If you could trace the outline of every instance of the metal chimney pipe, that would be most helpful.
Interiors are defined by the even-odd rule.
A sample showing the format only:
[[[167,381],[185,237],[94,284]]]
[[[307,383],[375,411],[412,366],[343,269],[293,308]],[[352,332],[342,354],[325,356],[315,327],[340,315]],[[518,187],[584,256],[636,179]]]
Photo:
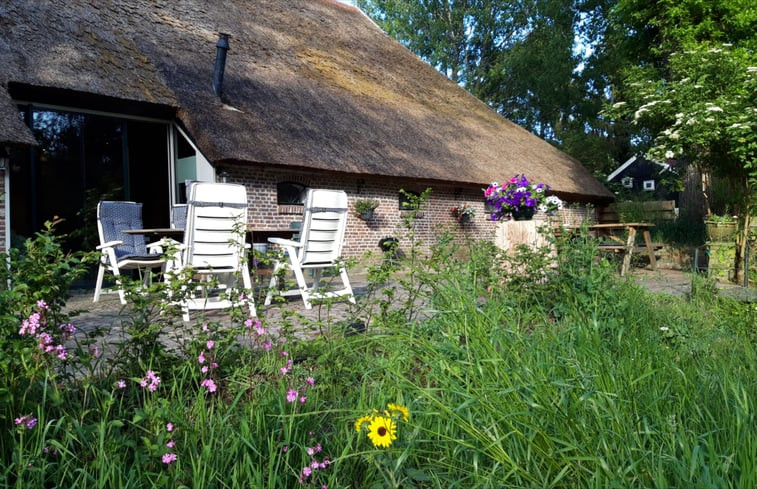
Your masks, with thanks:
[[[229,43],[229,39],[230,35],[225,33],[219,33],[219,39],[216,45],[217,51],[212,86],[215,93],[218,97],[221,97],[223,90],[223,80],[224,76],[227,52],[230,46]]]

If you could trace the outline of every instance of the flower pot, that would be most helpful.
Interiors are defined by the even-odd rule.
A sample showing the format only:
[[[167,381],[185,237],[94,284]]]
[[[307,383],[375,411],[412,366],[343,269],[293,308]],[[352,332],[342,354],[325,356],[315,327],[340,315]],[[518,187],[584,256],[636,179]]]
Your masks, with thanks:
[[[470,215],[465,214],[458,217],[458,221],[462,224],[469,223],[473,220],[472,219]]]
[[[707,234],[709,241],[716,242],[723,242],[732,240],[736,233],[737,229],[737,222],[705,221]]]
[[[364,220],[368,220],[373,219],[374,215],[374,210],[369,210],[360,213],[360,218]]]
[[[535,209],[531,207],[525,207],[511,213],[513,219],[517,221],[532,220],[535,212]]]

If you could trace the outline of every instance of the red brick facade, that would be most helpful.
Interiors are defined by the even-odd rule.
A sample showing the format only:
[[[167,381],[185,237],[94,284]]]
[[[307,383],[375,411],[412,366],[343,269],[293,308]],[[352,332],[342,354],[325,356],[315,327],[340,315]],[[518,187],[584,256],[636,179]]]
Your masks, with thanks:
[[[6,176],[6,172],[0,169],[0,253],[7,252],[8,246],[6,243],[6,229],[7,224],[6,213],[6,207],[7,197],[5,185]]]
[[[483,192],[481,188],[448,184],[427,184],[406,179],[365,175],[352,175],[299,171],[268,166],[238,165],[223,167],[229,174],[227,182],[245,184],[248,189],[249,215],[248,222],[253,232],[253,240],[257,241],[254,230],[289,228],[290,223],[302,219],[294,206],[277,206],[276,185],[280,182],[297,182],[312,188],[342,189],[347,192],[351,208],[348,219],[344,251],[344,257],[358,257],[367,251],[379,251],[378,242],[385,237],[402,237],[405,231],[402,224],[402,212],[399,207],[400,189],[419,192],[430,186],[432,191],[421,218],[417,219],[414,230],[417,238],[423,243],[432,243],[441,230],[454,230],[462,237],[466,235],[476,240],[494,240],[495,225],[484,211]],[[352,206],[358,198],[380,200],[373,219],[365,221],[357,217]],[[470,223],[460,224],[450,213],[450,208],[466,203],[475,210],[475,216]],[[563,219],[577,211],[567,211]],[[408,244],[400,242],[403,249]]]

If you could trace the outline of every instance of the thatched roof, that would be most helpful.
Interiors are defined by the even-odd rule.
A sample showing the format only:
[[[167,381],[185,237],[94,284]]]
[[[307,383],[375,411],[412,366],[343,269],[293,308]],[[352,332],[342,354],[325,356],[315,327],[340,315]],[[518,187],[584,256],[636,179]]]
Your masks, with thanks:
[[[8,0],[0,8],[0,66],[7,70],[7,80],[20,86],[47,87],[173,107],[205,155],[214,163],[233,161],[478,184],[505,179],[522,172],[564,194],[590,199],[609,199],[613,196],[578,162],[527,131],[506,120],[395,42],[358,10],[332,0],[261,0],[210,2],[199,0],[152,1],[148,0],[116,0],[108,2],[73,0]],[[222,101],[211,89],[218,32],[231,34]],[[1,128],[9,115],[2,111]]]
[[[4,84],[0,83],[0,143],[8,145],[32,145],[36,144],[34,137],[29,128],[23,122],[18,115],[18,110],[16,106],[13,102]]]

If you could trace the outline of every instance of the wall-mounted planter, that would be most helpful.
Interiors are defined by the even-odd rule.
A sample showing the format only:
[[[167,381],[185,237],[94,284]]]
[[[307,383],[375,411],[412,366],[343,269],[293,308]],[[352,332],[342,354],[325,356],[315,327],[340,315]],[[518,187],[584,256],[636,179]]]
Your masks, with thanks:
[[[370,220],[374,218],[374,210],[368,210],[370,211],[366,211],[362,212],[358,215],[360,219],[365,220],[365,221]]]

